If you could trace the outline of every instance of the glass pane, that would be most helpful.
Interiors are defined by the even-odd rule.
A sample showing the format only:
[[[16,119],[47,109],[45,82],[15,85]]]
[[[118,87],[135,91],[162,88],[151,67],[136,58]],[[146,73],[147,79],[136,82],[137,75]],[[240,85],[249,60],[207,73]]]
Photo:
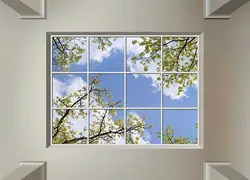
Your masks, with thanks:
[[[130,107],[160,107],[161,105],[161,94],[160,79],[160,75],[158,74],[127,74],[127,106]]]
[[[198,127],[197,110],[164,110],[163,115],[164,120],[163,122],[164,126],[163,133],[163,144],[197,144],[197,133]]]
[[[127,144],[161,144],[161,139],[160,135],[161,131],[161,115],[160,110],[128,110],[127,113]]]
[[[124,96],[124,74],[90,74],[90,88],[89,86],[90,94],[90,107],[120,107],[124,106],[124,100],[123,102]]]
[[[70,108],[83,107],[87,107],[87,76],[86,74],[76,75],[72,75],[58,74],[53,76],[53,107],[56,108]]]
[[[90,122],[89,139],[89,143],[92,144],[123,144],[125,143],[124,134],[124,110],[91,110],[90,113]]]
[[[197,72],[198,70],[198,37],[163,37],[163,71],[166,72]]]
[[[90,71],[99,72],[124,72],[124,38],[122,37],[93,37],[91,38],[90,39]]]
[[[53,119],[52,134],[53,144],[86,144],[87,142],[87,111],[85,110],[53,110],[52,117],[53,115]]]
[[[163,103],[164,107],[197,107],[198,97],[198,74],[164,74],[163,77]]]
[[[127,71],[134,72],[160,72],[161,70],[161,38],[159,37],[128,37],[127,40]]]
[[[52,70],[55,72],[86,72],[87,68],[87,37],[52,37]]]

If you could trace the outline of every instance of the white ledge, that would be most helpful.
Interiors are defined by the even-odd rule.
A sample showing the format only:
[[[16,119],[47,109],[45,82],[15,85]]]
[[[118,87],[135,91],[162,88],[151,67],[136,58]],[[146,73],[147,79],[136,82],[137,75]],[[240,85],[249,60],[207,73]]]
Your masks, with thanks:
[[[236,10],[242,6],[246,3],[250,1],[250,0],[204,0],[204,18],[207,19],[230,19],[231,16],[230,15]]]
[[[248,180],[248,178],[247,178],[235,170],[231,165],[231,163],[227,162],[205,162],[204,165],[204,180],[224,179],[233,180]]]
[[[18,165],[20,166],[16,169],[14,171],[4,178],[1,180],[46,180],[47,178],[47,173],[46,175],[47,169],[46,162],[22,162]]]
[[[2,1],[7,5],[17,12],[20,16],[20,18],[25,19],[44,19],[45,17],[45,0],[0,0]]]

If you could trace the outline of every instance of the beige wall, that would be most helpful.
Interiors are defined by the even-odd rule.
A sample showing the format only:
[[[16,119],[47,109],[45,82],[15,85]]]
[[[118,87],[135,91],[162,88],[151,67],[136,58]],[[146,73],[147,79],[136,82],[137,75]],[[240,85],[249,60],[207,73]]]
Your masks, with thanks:
[[[163,180],[169,177],[176,180],[201,180],[203,173],[203,161],[231,161],[235,168],[245,175],[250,176],[248,170],[250,166],[247,162],[250,158],[246,153],[250,151],[249,136],[249,109],[250,102],[248,96],[250,85],[246,82],[250,73],[247,61],[250,55],[250,49],[248,45],[250,28],[250,2],[236,12],[230,20],[203,20],[203,5],[201,0],[119,0],[94,0],[90,1],[84,0],[48,0],[47,20],[20,20],[17,14],[0,1],[0,80],[1,84],[0,93],[0,114],[0,135],[1,139],[0,158],[0,179],[12,171],[21,160],[43,160],[48,161],[48,180],[82,179],[84,177],[92,180],[101,179],[142,179],[146,180],[153,179]],[[110,148],[51,147],[46,149],[46,33],[54,31],[84,31],[139,32],[148,31],[159,32],[204,32],[204,123],[205,127],[204,150],[133,150]]]
[[[250,157],[249,155],[250,149],[250,87],[249,81],[250,73],[249,66],[250,68],[250,44],[249,46],[250,38],[250,24],[249,20],[250,16],[250,3],[245,4],[239,11],[235,12],[230,21],[230,27],[229,31],[230,35],[228,38],[228,49],[230,49],[229,54],[228,64],[230,64],[231,74],[231,78],[230,80],[232,84],[230,87],[232,88],[231,106],[229,112],[230,116],[229,120],[230,130],[230,134],[229,138],[230,142],[230,158],[234,167],[240,172],[250,178]]]

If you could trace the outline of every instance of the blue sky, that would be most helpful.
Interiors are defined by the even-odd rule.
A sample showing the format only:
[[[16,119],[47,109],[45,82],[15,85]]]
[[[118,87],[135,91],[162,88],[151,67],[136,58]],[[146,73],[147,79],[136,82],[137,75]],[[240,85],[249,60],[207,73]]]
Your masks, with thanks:
[[[196,127],[197,117],[197,110],[163,110],[163,128],[165,132],[167,126],[171,126],[174,128],[175,132],[175,134],[177,137],[182,136],[182,137],[187,136],[194,140],[197,138],[197,131]]]
[[[133,46],[128,41],[128,50],[127,65],[126,69],[135,74],[127,74],[127,92],[126,107],[152,107],[160,109],[161,103],[161,90],[160,86],[156,80],[159,75],[155,74],[136,74],[136,72],[141,72],[139,66],[131,65],[130,58],[141,50],[138,47],[133,50]],[[91,50],[90,72],[124,72],[124,55],[123,48],[124,40],[119,38],[119,42],[114,47],[109,49],[108,52],[101,54],[94,46],[94,44],[91,44]],[[197,121],[197,110],[163,110],[163,130],[169,125],[174,127],[176,137],[177,136],[187,136],[193,139],[197,138],[197,131],[195,125]],[[175,96],[176,92],[176,87],[173,86],[167,89],[163,89],[163,107],[197,107],[197,87],[188,87],[181,96]],[[124,97],[124,74],[103,74],[101,77],[101,81],[100,88],[106,88],[111,92],[114,101],[121,101],[123,107],[125,102]],[[135,113],[140,116],[146,115],[146,123],[150,124],[153,126],[149,133],[147,132],[144,140],[154,144],[159,144],[160,142],[156,133],[160,131],[161,121],[161,114],[160,110],[127,110],[127,114],[131,113]],[[78,88],[87,81],[87,75],[76,75],[70,75],[72,76],[64,75],[58,75],[54,77],[53,85],[54,87],[53,93],[59,95],[64,91],[68,91],[69,87],[74,90]],[[80,63],[76,63],[70,66],[70,71],[75,72],[86,72],[86,55],[84,55]],[[119,111],[117,118],[123,117],[123,112]],[[72,84],[72,80],[78,78],[77,84]],[[97,75],[95,74],[90,74],[90,77]],[[103,97],[106,101],[107,97]],[[154,66],[152,63],[152,70]]]

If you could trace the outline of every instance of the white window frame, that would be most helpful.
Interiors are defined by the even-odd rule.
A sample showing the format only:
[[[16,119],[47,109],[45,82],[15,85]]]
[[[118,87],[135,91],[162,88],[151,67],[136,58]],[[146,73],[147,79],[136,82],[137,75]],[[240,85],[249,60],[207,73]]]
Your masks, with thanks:
[[[47,92],[47,147],[52,146],[73,146],[96,147],[118,147],[127,148],[166,149],[203,149],[204,144],[203,143],[203,123],[203,67],[203,33],[135,33],[67,33],[59,33],[47,33]],[[89,112],[89,111],[94,109],[99,110],[111,109],[120,110],[124,110],[124,138],[126,143],[126,122],[127,110],[160,110],[161,114],[161,137],[163,132],[163,120],[164,122],[163,113],[164,110],[197,110],[197,120],[198,124],[197,133],[197,144],[162,144],[162,136],[161,139],[161,144],[149,144],[145,145],[137,144],[126,144],[122,145],[112,144],[88,144],[89,139],[87,141],[87,144],[53,144],[52,137],[52,125],[53,119],[52,112],[57,109],[61,109],[65,110],[67,109],[78,110],[86,110],[88,118],[87,128],[89,132]],[[87,75],[87,84],[89,84],[89,74],[124,74],[124,106],[119,108],[120,107],[95,108],[89,107],[89,104],[87,102],[87,108],[54,108],[52,104],[53,100],[52,96],[53,90],[53,75],[58,74],[83,74]],[[162,60],[163,58],[163,48],[162,43],[163,37],[198,37],[198,72],[163,72]],[[52,67],[52,37],[87,37],[87,72],[53,72]],[[89,39],[92,37],[120,37],[124,38],[124,72],[94,72],[90,71],[90,43]],[[161,37],[161,72],[127,72],[127,63],[126,65],[127,57],[127,38],[131,38],[142,37]],[[197,101],[197,107],[163,107],[163,93],[162,78],[164,74],[198,74]],[[161,75],[161,107],[126,107],[126,101],[127,95],[126,96],[127,79],[126,81],[127,74],[157,74]],[[87,96],[87,100],[89,103],[89,96]],[[89,87],[87,85],[87,93]],[[90,138],[88,133],[87,137]]]

